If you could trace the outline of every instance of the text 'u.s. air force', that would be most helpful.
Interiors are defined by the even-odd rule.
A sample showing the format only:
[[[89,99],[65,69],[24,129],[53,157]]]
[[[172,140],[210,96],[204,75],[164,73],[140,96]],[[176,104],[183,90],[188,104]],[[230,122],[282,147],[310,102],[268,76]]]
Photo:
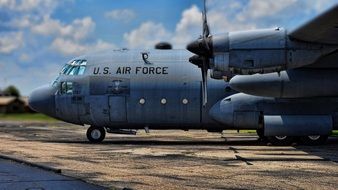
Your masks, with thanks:
[[[93,72],[94,75],[98,75],[103,74],[107,75],[108,74],[115,74],[119,75],[128,74],[136,74],[155,75],[164,75],[168,74],[168,67],[119,67],[115,69],[114,69],[107,67],[102,67],[104,68],[98,67],[94,67]]]

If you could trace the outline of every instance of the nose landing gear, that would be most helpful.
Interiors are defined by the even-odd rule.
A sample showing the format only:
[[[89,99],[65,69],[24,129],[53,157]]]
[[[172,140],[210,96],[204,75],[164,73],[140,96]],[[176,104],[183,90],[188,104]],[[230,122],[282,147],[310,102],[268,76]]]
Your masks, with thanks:
[[[90,126],[92,127],[89,127],[86,134],[89,141],[93,143],[99,143],[103,141],[105,137],[106,133],[105,129],[103,128],[105,127]]]

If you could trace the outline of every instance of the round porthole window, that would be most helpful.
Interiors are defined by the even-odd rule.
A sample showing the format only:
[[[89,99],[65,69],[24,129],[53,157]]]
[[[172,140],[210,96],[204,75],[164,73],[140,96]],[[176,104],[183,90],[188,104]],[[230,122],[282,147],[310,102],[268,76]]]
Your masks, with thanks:
[[[189,101],[185,98],[182,100],[182,102],[184,105],[188,104]]]
[[[146,99],[142,98],[139,100],[139,104],[144,105],[145,104],[145,100]]]
[[[167,103],[167,100],[164,98],[161,99],[161,104],[163,104],[163,105]]]

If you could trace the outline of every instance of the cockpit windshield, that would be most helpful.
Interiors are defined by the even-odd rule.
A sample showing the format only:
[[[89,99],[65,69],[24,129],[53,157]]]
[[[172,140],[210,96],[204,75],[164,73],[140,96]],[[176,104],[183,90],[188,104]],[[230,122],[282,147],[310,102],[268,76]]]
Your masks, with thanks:
[[[62,69],[60,73],[60,74],[69,75],[83,75],[86,69],[87,60],[72,60],[72,61],[66,64]]]

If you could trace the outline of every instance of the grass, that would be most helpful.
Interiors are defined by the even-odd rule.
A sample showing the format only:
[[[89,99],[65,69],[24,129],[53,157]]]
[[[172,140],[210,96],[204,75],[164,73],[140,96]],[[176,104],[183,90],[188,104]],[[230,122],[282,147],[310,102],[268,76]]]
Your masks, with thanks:
[[[338,130],[334,130],[332,133],[332,136],[337,136],[338,138]]]
[[[43,114],[37,113],[21,113],[19,114],[0,114],[0,121],[33,121],[50,122],[54,122],[59,121],[55,119],[50,117]]]
[[[240,133],[256,133],[256,130],[240,130]]]

